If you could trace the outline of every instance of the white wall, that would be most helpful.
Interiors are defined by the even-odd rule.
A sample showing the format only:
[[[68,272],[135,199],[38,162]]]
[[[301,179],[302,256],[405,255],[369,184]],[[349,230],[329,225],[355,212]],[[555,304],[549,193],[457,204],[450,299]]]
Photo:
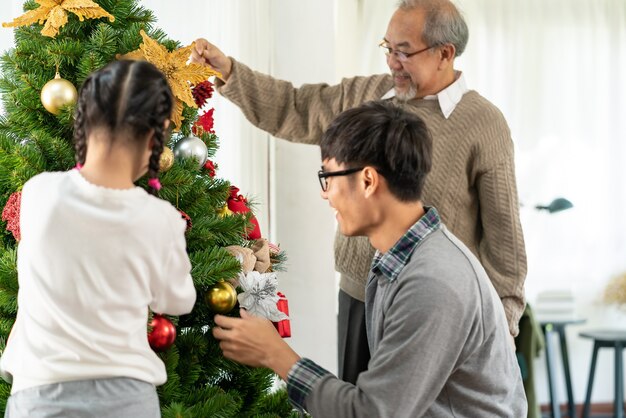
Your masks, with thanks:
[[[272,236],[287,250],[290,258],[287,274],[282,277],[281,285],[290,297],[290,307],[297,336],[292,341],[293,348],[302,355],[313,359],[336,374],[336,285],[332,249],[334,233],[334,216],[327,203],[320,198],[320,188],[317,175],[321,162],[319,146],[292,144],[282,140],[273,140],[270,170],[272,200],[271,205]],[[304,1],[276,0],[271,3],[272,25],[274,29],[272,75],[291,81],[296,85],[308,82],[335,82],[335,64],[333,58],[335,35],[333,31],[334,11],[333,0],[308,0]]]

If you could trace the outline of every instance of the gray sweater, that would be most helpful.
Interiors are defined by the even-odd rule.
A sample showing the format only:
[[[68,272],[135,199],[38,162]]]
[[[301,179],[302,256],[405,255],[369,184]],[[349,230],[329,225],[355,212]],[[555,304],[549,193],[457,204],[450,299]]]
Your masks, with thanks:
[[[360,375],[356,385],[344,382],[329,374],[320,378],[306,398],[306,408],[314,418],[365,417],[465,417],[469,418],[504,417],[518,418],[526,416],[526,401],[519,370],[509,339],[507,323],[502,305],[484,270],[474,255],[442,225],[419,242],[405,267],[393,282],[383,275],[370,274],[366,291],[366,322],[372,358],[368,370]]]

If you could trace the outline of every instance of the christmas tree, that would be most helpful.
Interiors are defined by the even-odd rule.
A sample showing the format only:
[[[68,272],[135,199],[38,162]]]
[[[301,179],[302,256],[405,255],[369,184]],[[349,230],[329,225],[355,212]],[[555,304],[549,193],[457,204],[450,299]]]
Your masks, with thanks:
[[[166,74],[176,100],[172,121],[174,131],[161,159],[160,197],[169,201],[180,210],[188,225],[186,236],[198,298],[192,314],[170,319],[178,327],[174,345],[168,346],[168,327],[161,324],[162,318],[155,316],[149,339],[166,365],[169,381],[158,389],[163,417],[295,417],[284,390],[272,391],[275,376],[270,370],[249,368],[225,359],[210,332],[216,312],[237,315],[235,285],[230,284],[241,272],[266,273],[279,268],[283,253],[261,238],[258,226],[246,201],[230,183],[215,176],[215,166],[211,160],[218,146],[218,139],[213,129],[213,109],[207,109],[213,86],[207,79],[216,73],[205,67],[186,63],[192,46],[183,47],[154,26],[155,16],[135,0],[37,0],[24,3],[25,14],[2,26],[15,27],[15,46],[1,57],[0,87],[5,113],[0,118],[0,205],[3,209],[0,239],[0,351],[3,349],[16,316],[18,283],[15,251],[19,241],[19,191],[28,179],[43,171],[65,171],[75,166],[72,124],[75,89],[93,71],[116,59],[147,59]],[[0,409],[4,410],[11,384],[0,382]],[[276,297],[262,302],[264,310],[276,304]],[[239,293],[249,291],[238,286]]]

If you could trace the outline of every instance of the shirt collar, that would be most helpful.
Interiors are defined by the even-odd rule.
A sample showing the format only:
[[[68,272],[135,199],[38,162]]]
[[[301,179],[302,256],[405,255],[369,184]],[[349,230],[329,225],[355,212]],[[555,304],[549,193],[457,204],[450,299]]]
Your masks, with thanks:
[[[391,281],[396,279],[407,263],[413,252],[420,242],[428,236],[432,232],[440,228],[442,224],[437,210],[433,207],[423,207],[426,211],[424,215],[402,236],[390,250],[385,253],[376,252],[372,264],[372,272],[383,275]]]
[[[455,71],[455,81],[450,85],[435,95],[424,96],[424,100],[438,100],[439,106],[446,120],[450,116],[463,96],[468,90],[464,76],[461,71]],[[380,98],[383,100],[389,99],[395,97],[395,89],[392,88]]]

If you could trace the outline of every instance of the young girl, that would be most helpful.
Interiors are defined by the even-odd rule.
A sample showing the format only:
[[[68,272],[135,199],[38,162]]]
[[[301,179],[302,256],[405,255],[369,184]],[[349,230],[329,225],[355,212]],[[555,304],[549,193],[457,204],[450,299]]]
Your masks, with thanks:
[[[157,176],[173,102],[171,91],[165,78],[152,64],[140,61],[116,61],[89,76],[81,88],[75,118],[77,170],[43,173],[32,178],[23,187],[21,205],[21,240],[18,247],[19,308],[16,320],[0,363],[3,373],[12,375],[12,392],[4,417],[160,417],[159,404],[155,388],[166,381],[165,367],[149,346],[147,338],[148,309],[160,313],[179,315],[190,312],[196,299],[184,237],[185,221],[171,204],[148,194],[133,183],[147,172],[153,189],[160,187]]]

